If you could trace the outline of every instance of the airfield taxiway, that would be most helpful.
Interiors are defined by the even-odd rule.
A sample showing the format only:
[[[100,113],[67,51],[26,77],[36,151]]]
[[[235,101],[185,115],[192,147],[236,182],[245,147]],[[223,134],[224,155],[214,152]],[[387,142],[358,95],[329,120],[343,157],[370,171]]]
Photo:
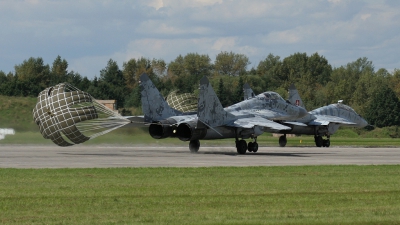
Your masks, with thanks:
[[[202,147],[198,153],[194,154],[190,153],[187,147],[162,147],[136,146],[132,147],[116,146],[91,146],[79,145],[65,148],[56,146],[0,145],[0,167],[5,168],[97,168],[120,167],[199,167],[222,166],[273,166],[296,165],[350,165],[348,164],[363,165],[400,164],[400,148],[362,148],[340,147],[323,148],[309,147],[260,147],[258,153],[247,153],[244,155],[237,155],[235,147]]]

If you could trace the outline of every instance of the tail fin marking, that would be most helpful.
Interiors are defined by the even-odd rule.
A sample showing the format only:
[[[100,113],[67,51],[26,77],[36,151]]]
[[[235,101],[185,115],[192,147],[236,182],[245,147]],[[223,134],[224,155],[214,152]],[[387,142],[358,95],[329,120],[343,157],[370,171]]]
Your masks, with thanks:
[[[304,103],[303,102],[294,84],[290,84],[292,85],[289,88],[289,101],[290,103],[301,107],[305,109]]]

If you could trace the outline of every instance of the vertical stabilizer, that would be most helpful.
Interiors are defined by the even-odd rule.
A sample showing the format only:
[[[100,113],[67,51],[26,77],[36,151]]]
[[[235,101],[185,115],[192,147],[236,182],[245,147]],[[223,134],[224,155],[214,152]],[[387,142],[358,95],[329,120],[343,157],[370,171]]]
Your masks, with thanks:
[[[161,120],[173,116],[181,115],[182,113],[170,107],[165,100],[159,91],[147,75],[148,74],[142,74],[140,77],[140,81],[141,99],[143,114],[144,112],[145,122],[152,122]]]
[[[289,88],[289,100],[291,104],[299,106],[305,109],[304,103],[303,102],[294,84],[290,84],[292,85]]]
[[[244,100],[251,99],[249,98],[254,98],[255,96],[255,94],[248,83],[245,83],[243,87],[244,95]]]
[[[203,77],[200,81],[200,89],[198,105],[198,114],[197,112],[199,122],[198,126],[201,126],[200,122],[211,127],[215,127],[223,125],[227,123],[236,117],[230,113],[226,112],[224,109],[207,78]]]

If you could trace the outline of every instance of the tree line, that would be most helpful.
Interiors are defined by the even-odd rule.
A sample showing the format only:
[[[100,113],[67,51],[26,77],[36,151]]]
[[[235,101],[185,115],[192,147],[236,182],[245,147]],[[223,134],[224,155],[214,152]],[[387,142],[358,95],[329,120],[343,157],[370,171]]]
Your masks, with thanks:
[[[244,99],[242,87],[244,83],[249,83],[256,94],[269,90],[278,92],[284,98],[288,98],[287,89],[293,82],[299,91],[307,109],[310,110],[342,100],[352,107],[372,124],[381,127],[385,126],[400,125],[400,70],[396,69],[390,72],[383,68],[375,70],[373,63],[366,58],[361,58],[342,66],[333,68],[326,58],[316,53],[309,55],[305,53],[295,53],[282,59],[278,56],[270,54],[255,67],[247,69],[250,62],[247,56],[231,52],[220,52],[213,62],[207,54],[189,53],[184,56],[180,55],[174,60],[168,63],[161,59],[149,59],[145,58],[131,59],[123,64],[122,69],[118,66],[117,62],[111,59],[107,63],[106,67],[100,71],[100,75],[91,79],[81,75],[77,72],[68,70],[68,62],[57,55],[52,65],[45,64],[42,58],[31,58],[14,67],[15,71],[7,74],[0,70],[0,95],[13,96],[25,96],[36,97],[39,92],[50,86],[63,82],[67,82],[82,90],[89,92],[95,99],[117,99],[118,108],[140,108],[139,76],[146,72],[164,96],[176,89],[179,93],[198,93],[199,80],[204,76],[208,77],[223,105],[228,106]]]

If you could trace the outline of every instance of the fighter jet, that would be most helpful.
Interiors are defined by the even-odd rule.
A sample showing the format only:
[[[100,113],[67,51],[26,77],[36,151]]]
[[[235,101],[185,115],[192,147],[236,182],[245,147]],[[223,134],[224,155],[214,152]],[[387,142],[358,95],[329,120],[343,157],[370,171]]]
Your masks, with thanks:
[[[143,74],[140,78],[141,96],[142,106],[145,122],[149,124],[149,133],[153,138],[158,139],[170,137],[176,137],[183,141],[189,141],[189,148],[191,152],[197,152],[200,147],[200,140],[235,138],[237,151],[240,154],[245,154],[247,150],[251,152],[257,152],[258,148],[257,137],[264,132],[282,132],[291,130],[291,127],[275,122],[273,120],[293,120],[301,118],[308,115],[307,111],[303,108],[287,102],[278,94],[274,92],[266,92],[240,102],[224,109],[207,78],[203,77],[200,81],[200,89],[197,112],[183,113],[170,107],[146,74]],[[252,138],[252,141],[247,144],[244,139]]]
[[[330,136],[336,132],[340,126],[363,128],[368,125],[367,121],[358,114],[350,107],[344,104],[342,100],[339,100],[337,104],[332,104],[318,108],[309,112],[305,117],[299,119],[282,121],[283,125],[291,127],[291,129],[277,132],[284,134],[279,139],[279,146],[284,147],[287,142],[286,134],[297,134],[314,135],[315,143],[317,147],[330,147]],[[295,105],[305,108],[302,100],[294,84],[289,87],[289,97],[288,102]],[[249,98],[254,95],[254,94],[249,85],[244,84],[244,88],[245,98]],[[326,139],[322,138],[326,135]]]

